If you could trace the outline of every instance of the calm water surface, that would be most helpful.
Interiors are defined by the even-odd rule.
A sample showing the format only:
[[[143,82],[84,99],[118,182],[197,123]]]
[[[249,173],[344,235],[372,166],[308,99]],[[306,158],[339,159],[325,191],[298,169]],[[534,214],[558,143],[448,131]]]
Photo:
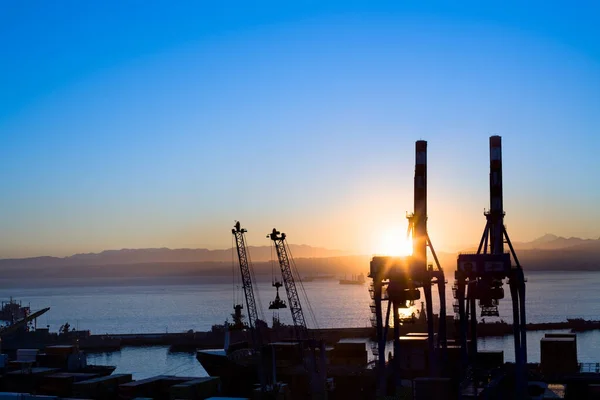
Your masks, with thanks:
[[[0,288],[0,299],[7,299],[11,296],[30,304],[33,310],[51,306],[50,311],[38,319],[38,326],[48,326],[54,331],[66,322],[79,329],[88,329],[95,333],[179,332],[190,330],[209,330],[213,324],[222,323],[231,313],[234,300],[242,301],[242,289],[233,290],[232,283],[166,284],[112,286],[31,288]],[[600,300],[597,287],[600,282],[600,272],[539,272],[527,274],[527,322],[564,321],[567,317],[600,318]],[[315,281],[304,284],[316,322],[307,316],[308,326],[329,327],[359,327],[370,326],[370,299],[367,285],[340,285],[335,281]],[[127,348],[115,353],[91,355],[91,362],[117,365],[119,372],[133,373],[138,378],[167,373],[181,375],[202,376],[204,372],[191,353],[169,353],[166,347],[149,348]],[[578,336],[578,351],[581,362],[600,362],[600,333],[590,332]],[[513,360],[512,337],[502,338],[485,338],[480,341],[481,348],[505,350],[505,360]],[[265,320],[271,322],[272,314],[267,309],[269,301],[274,300],[275,292],[270,283],[259,283],[258,291]],[[539,361],[539,342],[542,332],[529,332],[528,337],[528,353],[531,361]],[[511,321],[511,303],[507,285],[505,289],[507,297],[500,305],[501,320]],[[449,277],[446,293],[448,312],[452,313],[451,277]],[[282,310],[279,316],[284,323],[292,323],[288,310]],[[434,310],[438,308],[434,296]]]

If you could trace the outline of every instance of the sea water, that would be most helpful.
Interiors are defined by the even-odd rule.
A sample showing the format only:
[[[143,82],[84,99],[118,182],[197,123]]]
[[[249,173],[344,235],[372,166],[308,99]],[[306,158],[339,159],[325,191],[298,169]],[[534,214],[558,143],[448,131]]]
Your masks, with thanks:
[[[197,277],[187,284],[167,279],[160,281],[131,281],[111,286],[90,284],[66,285],[56,284],[40,287],[4,287],[0,289],[0,299],[7,299],[11,296],[31,305],[32,311],[51,306],[51,310],[37,320],[38,327],[48,326],[54,332],[67,321],[73,328],[90,330],[93,334],[116,333],[145,333],[197,331],[210,330],[212,325],[223,323],[233,311],[233,303],[243,303],[243,292],[239,284],[210,281]],[[600,302],[597,295],[597,286],[600,280],[600,272],[533,272],[527,274],[527,322],[554,322],[576,317],[595,319],[600,318]],[[330,328],[370,326],[371,315],[368,282],[364,285],[341,285],[335,280],[319,280],[302,284],[309,302],[302,298],[308,327]],[[136,379],[159,374],[201,376],[205,374],[192,353],[170,353],[167,347],[144,347],[140,348],[124,348],[120,352],[91,354],[89,358],[91,363],[116,365],[118,373],[133,373]],[[600,332],[592,332],[578,334],[578,350],[580,362],[600,362]],[[480,338],[479,344],[482,349],[504,350],[507,362],[514,359],[512,335],[500,338]],[[275,291],[270,282],[258,282],[257,292],[262,304],[262,316],[270,325],[273,313],[268,311],[268,303],[274,299]],[[543,336],[543,332],[528,332],[528,361],[539,361],[539,339]],[[506,285],[506,298],[500,302],[500,319],[512,322],[510,293]],[[446,299],[448,315],[452,315],[452,278],[448,277]],[[281,322],[292,324],[288,308],[279,311]],[[438,308],[437,295],[434,295],[434,313]],[[285,299],[285,291],[281,288],[280,296]],[[485,318],[491,322],[497,318]]]

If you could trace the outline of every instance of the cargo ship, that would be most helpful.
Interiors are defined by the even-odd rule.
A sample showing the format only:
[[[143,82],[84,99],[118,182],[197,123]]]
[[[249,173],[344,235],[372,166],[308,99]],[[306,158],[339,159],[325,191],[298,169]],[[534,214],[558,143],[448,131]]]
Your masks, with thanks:
[[[248,394],[253,390],[254,386],[258,381],[258,370],[254,362],[253,352],[247,346],[247,344],[243,344],[242,349],[234,350],[217,349],[197,350],[196,358],[210,377],[219,377],[226,391],[226,395],[236,396]]]
[[[0,332],[2,335],[2,350],[6,352],[13,352],[19,349],[36,349],[41,350],[48,346],[65,345],[75,345],[82,350],[118,350],[121,346],[121,339],[112,337],[105,335],[92,335],[89,330],[78,330],[72,329],[68,323],[61,326],[58,332],[50,332],[48,328],[38,328],[35,319],[51,309],[48,307],[30,314],[27,310],[27,316],[24,318],[0,328]]]
[[[264,376],[276,378],[277,382],[286,382],[285,386],[291,394],[291,399],[306,399],[309,394],[310,379],[306,368],[310,364],[307,350],[302,351],[302,347],[298,341],[282,341],[272,342],[263,347],[260,355],[255,354],[251,349],[244,347],[248,343],[238,343],[227,349],[199,350],[196,357],[200,363],[210,376],[218,376],[221,380],[225,395],[247,397],[254,391],[259,380],[258,364],[262,365]],[[325,366],[325,373],[328,379],[328,391],[334,390],[335,382],[360,381],[364,375],[375,384],[373,370],[368,362],[367,346],[365,341],[341,340],[332,346],[325,348],[325,356],[322,361]],[[341,385],[337,391],[344,390],[345,385]]]
[[[0,321],[4,321],[10,324],[14,323],[17,321],[27,318],[30,314],[30,306],[23,306],[21,302],[17,302],[11,297],[8,302],[2,301],[0,307]]]
[[[311,282],[321,280],[330,280],[335,279],[335,276],[333,275],[319,275],[321,274],[317,275],[306,276],[301,280],[304,282]]]
[[[362,274],[352,276],[352,279],[349,280],[344,278],[339,280],[339,284],[348,285],[362,285],[365,283],[365,279],[364,274],[360,273]]]

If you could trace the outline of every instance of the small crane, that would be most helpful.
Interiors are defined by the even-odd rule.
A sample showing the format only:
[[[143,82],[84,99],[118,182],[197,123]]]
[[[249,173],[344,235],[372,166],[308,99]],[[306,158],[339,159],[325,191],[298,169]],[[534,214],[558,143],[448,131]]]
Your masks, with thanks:
[[[289,247],[286,241],[286,234],[278,231],[274,228],[267,238],[271,239],[275,247],[288,299],[288,305],[292,315],[295,335],[301,347],[303,356],[305,347],[308,345],[309,351],[309,366],[305,366],[310,378],[311,391],[314,396],[319,397],[326,394],[325,385],[324,346],[320,345],[321,363],[321,369],[317,365],[316,353],[317,347],[316,342],[310,337],[295,281],[291,264],[291,253],[289,256]]]
[[[296,339],[301,342],[309,340],[309,336],[307,327],[297,288],[294,279],[286,244],[286,234],[273,229],[272,233],[267,236],[274,242],[284,284],[288,298],[288,302],[293,321]]]
[[[262,339],[260,331],[260,322],[258,310],[255,299],[253,287],[254,275],[251,263],[248,254],[245,238],[246,229],[241,228],[240,222],[236,220],[232,233],[235,239],[243,287],[246,303],[248,315],[248,326],[250,331],[253,349],[255,354],[259,377],[261,384],[261,388],[263,392],[266,390],[266,378],[262,361]],[[236,305],[235,309],[241,316],[241,305]]]
[[[253,290],[253,274],[252,267],[249,260],[245,239],[245,234],[248,230],[241,228],[241,223],[237,220],[232,232],[235,238],[237,252],[246,304],[248,315],[248,323],[255,348],[261,346],[261,338],[258,332],[257,320],[259,321],[258,311]]]

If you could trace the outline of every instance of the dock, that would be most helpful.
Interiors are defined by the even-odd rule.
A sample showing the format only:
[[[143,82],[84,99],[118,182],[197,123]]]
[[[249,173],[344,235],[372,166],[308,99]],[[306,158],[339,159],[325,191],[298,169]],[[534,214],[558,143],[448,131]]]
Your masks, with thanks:
[[[89,351],[104,351],[117,350],[125,346],[170,346],[172,351],[193,351],[197,349],[203,349],[222,348],[224,344],[224,335],[220,333],[201,331],[190,331],[182,333],[140,333],[92,335],[79,343],[81,349]],[[371,327],[356,327],[354,328],[344,328],[310,329],[311,333],[320,338],[327,344],[333,344],[342,339],[374,339],[375,330]],[[494,323],[478,323],[478,335],[482,337],[504,336],[512,334],[513,330],[512,324],[496,322]],[[527,324],[527,331],[573,330],[578,332],[580,327],[577,323],[567,321],[557,322],[535,323]],[[403,324],[400,330],[401,334],[427,332],[425,324]],[[277,333],[275,340],[294,340],[293,332],[284,330]],[[246,339],[244,332],[237,332],[237,340],[242,341]],[[600,326],[589,324],[589,329],[600,329]],[[389,335],[390,341],[393,337],[390,330]]]

